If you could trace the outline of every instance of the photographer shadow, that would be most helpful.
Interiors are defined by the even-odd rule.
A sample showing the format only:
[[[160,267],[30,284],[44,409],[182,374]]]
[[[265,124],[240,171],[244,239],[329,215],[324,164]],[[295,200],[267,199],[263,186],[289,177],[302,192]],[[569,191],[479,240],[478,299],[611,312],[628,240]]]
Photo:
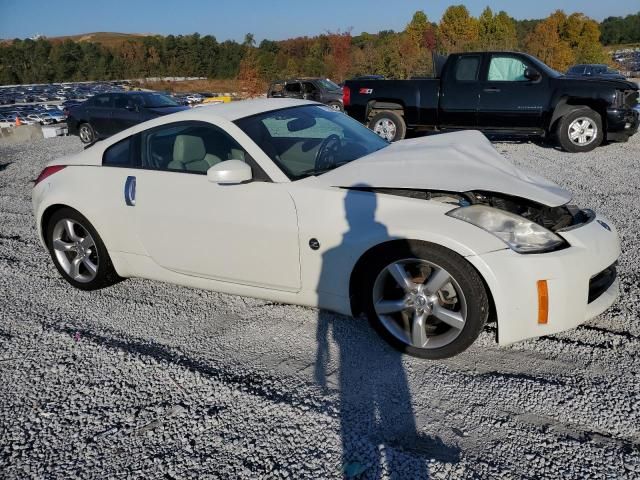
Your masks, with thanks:
[[[432,459],[444,462],[457,463],[460,456],[459,448],[445,444],[439,437],[420,433],[417,426],[408,382],[401,353],[387,345],[377,336],[364,317],[351,318],[319,310],[316,336],[317,346],[315,369],[315,381],[328,392],[331,387],[337,388],[340,401],[340,422],[342,446],[342,467],[345,477],[372,478],[429,478],[428,462]],[[344,200],[344,209],[349,228],[338,246],[323,253],[323,266],[318,288],[321,303],[337,265],[344,261],[351,244],[362,238],[363,232],[376,233],[376,238],[390,238],[386,226],[375,220],[376,195],[349,189]],[[331,358],[332,345],[337,354],[335,359]]]

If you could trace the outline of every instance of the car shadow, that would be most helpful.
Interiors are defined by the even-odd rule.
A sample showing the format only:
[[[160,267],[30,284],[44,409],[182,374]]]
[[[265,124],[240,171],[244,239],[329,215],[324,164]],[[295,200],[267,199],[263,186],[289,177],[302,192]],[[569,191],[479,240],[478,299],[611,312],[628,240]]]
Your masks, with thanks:
[[[339,395],[340,432],[342,443],[342,466],[344,477],[381,478],[398,479],[412,477],[417,473],[419,478],[427,478],[429,474],[428,462],[432,459],[456,464],[460,458],[460,447],[448,445],[438,436],[425,434],[418,428],[402,354],[389,346],[375,334],[364,317],[351,318],[319,310],[316,335],[317,345],[314,378],[325,391],[335,388]],[[339,245],[324,252],[322,256],[322,269],[318,286],[319,304],[325,304],[323,296],[329,291],[339,264],[348,258],[352,243],[362,236],[363,230],[390,239],[386,226],[375,220],[376,196],[348,189],[344,199],[344,214],[349,226]]]

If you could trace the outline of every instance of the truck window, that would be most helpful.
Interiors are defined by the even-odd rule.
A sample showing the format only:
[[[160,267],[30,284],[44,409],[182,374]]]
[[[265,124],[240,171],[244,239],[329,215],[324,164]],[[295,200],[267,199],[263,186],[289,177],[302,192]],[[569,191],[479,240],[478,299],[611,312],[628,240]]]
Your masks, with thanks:
[[[476,81],[478,77],[478,73],[480,62],[480,56],[463,56],[458,58],[456,65],[456,70],[455,77],[457,81]]]
[[[293,95],[300,94],[302,89],[301,88],[301,84],[297,82],[293,83],[287,83],[285,87],[285,93],[289,95]]]
[[[491,59],[488,76],[488,81],[527,81],[527,79],[524,75],[527,65],[521,60],[515,57],[507,56],[493,56]]]

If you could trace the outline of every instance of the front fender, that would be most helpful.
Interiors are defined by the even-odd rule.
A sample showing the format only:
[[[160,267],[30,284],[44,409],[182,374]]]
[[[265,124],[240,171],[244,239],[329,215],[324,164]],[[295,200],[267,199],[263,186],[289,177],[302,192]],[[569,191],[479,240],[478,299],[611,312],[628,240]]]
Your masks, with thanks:
[[[506,248],[505,244],[493,235],[468,223],[446,216],[445,213],[456,207],[437,202],[338,188],[300,188],[294,182],[291,192],[297,207],[301,253],[302,288],[305,292],[348,298],[351,273],[359,259],[369,250],[375,246],[395,240],[414,240],[428,242],[443,246],[465,257],[477,255]],[[317,249],[310,247],[312,238],[320,245]],[[323,295],[319,295],[319,301],[321,308]]]

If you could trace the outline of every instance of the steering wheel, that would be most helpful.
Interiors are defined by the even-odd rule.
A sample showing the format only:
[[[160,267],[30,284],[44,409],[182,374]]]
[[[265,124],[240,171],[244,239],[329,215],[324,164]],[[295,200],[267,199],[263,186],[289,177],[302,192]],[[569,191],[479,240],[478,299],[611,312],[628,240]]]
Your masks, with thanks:
[[[340,137],[336,134],[332,134],[322,141],[317,151],[314,164],[314,169],[318,171],[330,169],[336,166],[336,160],[337,162],[336,154],[338,153],[341,142]]]

